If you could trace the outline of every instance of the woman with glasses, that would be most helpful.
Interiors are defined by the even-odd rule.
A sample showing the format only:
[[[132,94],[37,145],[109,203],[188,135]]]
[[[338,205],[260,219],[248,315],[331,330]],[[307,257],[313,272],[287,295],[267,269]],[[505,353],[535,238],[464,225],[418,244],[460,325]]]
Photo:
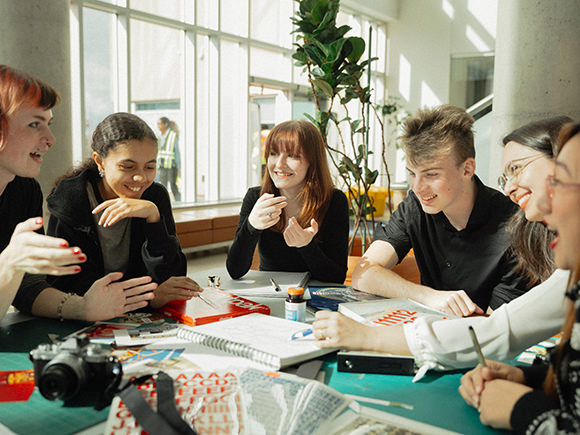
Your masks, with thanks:
[[[553,173],[547,180],[549,210],[545,216],[545,223],[556,235],[551,245],[556,266],[572,271],[568,285],[569,289],[566,294],[568,307],[560,346],[551,358],[551,364],[516,367],[493,361],[486,361],[486,367],[479,366],[463,376],[459,392],[467,403],[479,410],[482,423],[496,428],[511,429],[519,433],[544,433],[575,434],[580,433],[580,253],[578,247],[580,243],[580,122],[564,127],[559,141],[562,145],[555,162]]]
[[[449,369],[470,366],[478,362],[467,327],[472,324],[480,341],[485,355],[499,359],[512,358],[528,347],[558,332],[564,315],[561,302],[569,272],[561,270],[553,271],[553,259],[549,248],[552,237],[542,221],[545,212],[540,205],[546,201],[547,191],[545,179],[551,172],[556,139],[560,128],[571,119],[567,117],[556,117],[530,123],[514,131],[504,139],[503,167],[505,172],[500,179],[507,195],[520,206],[520,210],[510,223],[511,244],[520,262],[517,266],[536,286],[523,295],[495,310],[491,316],[449,320],[424,317],[404,326],[384,327],[370,327],[354,321],[339,313],[319,311],[313,324],[316,337],[321,336],[329,337],[319,342],[321,347],[336,347],[384,352],[414,356],[416,364],[427,369]]]

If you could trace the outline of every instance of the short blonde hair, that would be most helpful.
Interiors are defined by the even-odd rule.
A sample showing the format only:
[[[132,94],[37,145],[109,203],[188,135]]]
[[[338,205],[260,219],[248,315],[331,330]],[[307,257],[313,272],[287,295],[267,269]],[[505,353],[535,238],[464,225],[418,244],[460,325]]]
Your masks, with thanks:
[[[435,161],[446,155],[454,154],[457,164],[463,163],[466,159],[475,157],[475,151],[473,133],[474,118],[463,109],[459,107],[447,104],[430,109],[420,109],[415,116],[407,118],[403,125],[403,135],[399,138],[406,153],[407,159],[410,163],[417,166],[426,162]]]

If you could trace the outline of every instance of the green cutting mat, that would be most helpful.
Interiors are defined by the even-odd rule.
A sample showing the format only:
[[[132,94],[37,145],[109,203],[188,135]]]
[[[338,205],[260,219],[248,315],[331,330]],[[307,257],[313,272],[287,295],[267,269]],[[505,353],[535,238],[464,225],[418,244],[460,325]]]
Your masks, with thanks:
[[[15,433],[25,435],[34,435],[71,434],[106,420],[109,408],[97,412],[91,407],[63,407],[62,401],[54,402],[47,400],[35,390],[29,400],[25,402],[0,403],[0,422]],[[48,333],[64,336],[78,330],[87,325],[83,322],[61,322],[51,319],[34,319],[0,328],[0,370],[24,370],[33,368],[32,363],[28,358],[28,352],[42,343],[50,343]]]

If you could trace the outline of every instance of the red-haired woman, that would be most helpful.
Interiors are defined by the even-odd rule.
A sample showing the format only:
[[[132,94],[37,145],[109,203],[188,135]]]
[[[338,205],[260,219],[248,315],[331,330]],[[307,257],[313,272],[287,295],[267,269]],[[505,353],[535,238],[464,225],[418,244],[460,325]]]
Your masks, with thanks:
[[[78,247],[69,247],[67,240],[44,235],[42,213],[42,193],[38,182],[34,179],[39,173],[44,154],[54,145],[55,139],[49,128],[53,118],[52,109],[58,102],[60,97],[53,88],[24,72],[4,65],[0,65],[0,221],[2,225],[0,229],[0,319],[4,316],[12,302],[19,310],[41,316],[90,320],[102,320],[120,315],[126,311],[143,307],[154,296],[150,293],[156,286],[149,277],[113,283],[121,278],[121,274],[111,274],[95,282],[84,298],[76,297],[51,287],[44,278],[43,274],[68,275],[80,272],[86,256]]]
[[[479,410],[482,423],[497,428],[512,429],[518,433],[567,434],[580,434],[580,252],[578,248],[580,241],[580,123],[569,125],[562,130],[559,141],[562,145],[556,158],[554,172],[547,180],[550,191],[550,210],[545,219],[546,224],[557,235],[551,245],[557,267],[572,270],[566,295],[569,299],[567,316],[564,322],[562,342],[557,352],[551,355],[551,365],[536,365],[525,367],[517,367],[493,361],[487,361],[487,368],[479,366],[462,377],[459,392],[467,403]]]
[[[322,136],[314,125],[305,121],[289,121],[276,125],[270,132],[265,143],[265,154],[267,158],[267,167],[261,187],[250,188],[243,201],[236,236],[227,256],[227,269],[232,278],[237,279],[246,274],[251,265],[254,251],[257,243],[260,256],[260,270],[273,271],[310,272],[313,279],[330,282],[342,283],[346,277],[349,224],[347,199],[343,193],[334,187],[329,170]]]

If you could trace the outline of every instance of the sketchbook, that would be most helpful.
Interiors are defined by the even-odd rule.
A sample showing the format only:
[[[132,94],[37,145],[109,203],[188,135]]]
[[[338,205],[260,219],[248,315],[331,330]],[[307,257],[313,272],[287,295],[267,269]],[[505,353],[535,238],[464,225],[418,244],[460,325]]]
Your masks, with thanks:
[[[368,324],[372,326],[395,326],[413,322],[420,317],[431,316],[435,316],[444,319],[453,319],[458,318],[457,316],[441,312],[406,298],[393,298],[371,301],[340,303],[338,311],[349,317],[362,323]]]
[[[277,370],[336,351],[337,349],[317,347],[315,340],[309,336],[294,340],[290,340],[294,333],[310,329],[311,325],[304,323],[256,313],[195,327],[183,326],[177,331],[177,337],[210,349],[216,350],[233,356],[245,358],[264,366]]]

